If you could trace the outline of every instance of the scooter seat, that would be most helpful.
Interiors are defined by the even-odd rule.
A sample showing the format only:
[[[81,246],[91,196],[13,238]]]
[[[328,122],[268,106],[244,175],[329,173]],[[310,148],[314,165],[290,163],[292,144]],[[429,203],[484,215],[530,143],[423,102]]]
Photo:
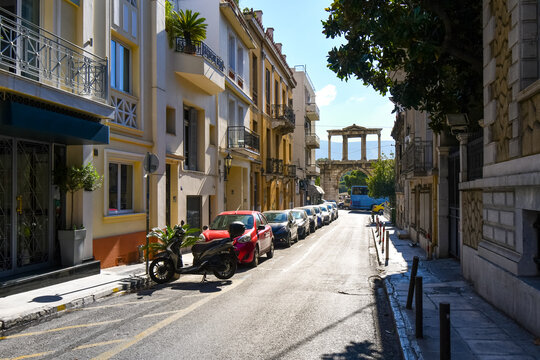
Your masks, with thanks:
[[[202,253],[208,249],[213,247],[217,245],[219,243],[228,238],[223,238],[221,239],[215,239],[209,242],[201,243],[197,243],[193,245],[191,250],[193,254],[198,254]]]

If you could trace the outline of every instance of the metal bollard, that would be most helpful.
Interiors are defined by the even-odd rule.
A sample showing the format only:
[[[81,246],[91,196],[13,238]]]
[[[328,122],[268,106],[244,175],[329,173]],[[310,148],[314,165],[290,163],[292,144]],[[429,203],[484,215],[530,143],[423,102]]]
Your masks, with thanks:
[[[416,256],[413,257],[413,262],[411,272],[409,287],[406,305],[406,309],[412,309],[412,303],[414,291],[414,288],[415,280],[418,268],[419,258]]]
[[[423,278],[419,276],[415,278],[415,314],[416,324],[415,328],[416,334],[416,338],[423,338],[423,297],[422,282]]]
[[[450,329],[450,303],[439,303],[440,330],[440,360],[451,360],[451,352]]]
[[[386,231],[386,261],[390,260],[389,259],[389,231]]]

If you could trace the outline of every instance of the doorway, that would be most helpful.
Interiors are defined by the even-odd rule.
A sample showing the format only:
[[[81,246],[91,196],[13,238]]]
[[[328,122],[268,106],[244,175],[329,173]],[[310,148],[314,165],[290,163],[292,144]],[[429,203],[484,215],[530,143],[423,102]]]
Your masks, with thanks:
[[[50,256],[53,246],[51,233],[53,217],[50,212],[51,206],[51,153],[49,144],[30,142],[7,138],[0,138],[0,277],[6,276],[47,266],[50,262]]]
[[[459,148],[452,148],[449,154],[448,161],[448,192],[449,196],[448,200],[449,220],[449,254],[459,260],[460,256],[459,237],[460,206],[459,199],[459,183],[460,161]]]

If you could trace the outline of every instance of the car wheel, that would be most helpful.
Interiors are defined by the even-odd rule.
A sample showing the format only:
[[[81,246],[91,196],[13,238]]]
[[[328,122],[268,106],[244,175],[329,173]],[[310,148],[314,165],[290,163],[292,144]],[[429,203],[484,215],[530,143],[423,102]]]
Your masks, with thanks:
[[[267,259],[269,259],[273,258],[274,254],[274,248],[275,250],[273,238],[271,242],[270,250],[266,253]]]
[[[286,239],[285,245],[287,248],[291,247],[292,243],[291,235],[289,232]]]
[[[258,266],[259,262],[259,249],[257,244],[254,251],[253,259],[250,263],[249,265],[254,268]]]
[[[384,210],[380,210],[378,214],[381,215],[385,214],[384,213]]]

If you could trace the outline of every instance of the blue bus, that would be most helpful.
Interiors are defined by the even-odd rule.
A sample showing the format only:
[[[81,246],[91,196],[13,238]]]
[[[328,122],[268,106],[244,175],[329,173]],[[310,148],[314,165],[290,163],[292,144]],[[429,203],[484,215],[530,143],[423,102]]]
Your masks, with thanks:
[[[350,210],[371,210],[374,205],[378,205],[388,200],[388,198],[371,198],[368,194],[368,190],[367,186],[362,186],[356,185],[351,187],[350,206]]]

